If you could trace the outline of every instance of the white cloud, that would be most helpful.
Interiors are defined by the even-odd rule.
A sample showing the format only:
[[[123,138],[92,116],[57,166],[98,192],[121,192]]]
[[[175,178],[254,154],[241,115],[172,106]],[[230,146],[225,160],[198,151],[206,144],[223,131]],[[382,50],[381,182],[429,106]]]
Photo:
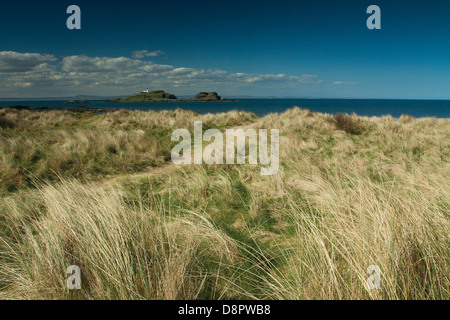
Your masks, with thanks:
[[[68,72],[80,72],[91,73],[95,72],[102,73],[115,73],[120,72],[124,70],[136,69],[142,66],[144,63],[139,60],[134,60],[123,57],[115,58],[100,58],[98,57],[92,58],[85,56],[71,56],[63,58],[63,65],[62,70]]]
[[[52,55],[41,54],[33,53],[20,53],[9,51],[2,51],[0,54],[0,73],[10,73],[25,72],[30,71],[39,66],[43,64],[49,63],[54,61],[57,59]]]
[[[6,97],[53,96],[60,96],[76,94],[111,95],[126,95],[146,88],[170,90],[177,94],[194,94],[198,91],[214,91],[240,93],[248,93],[252,90],[264,91],[283,88],[300,88],[305,85],[313,85],[321,83],[317,75],[308,75],[292,76],[280,74],[232,73],[222,70],[190,68],[159,64],[148,61],[123,57],[91,57],[83,55],[75,56],[68,56],[58,60],[53,56],[34,53],[30,54],[25,54],[13,52],[0,52],[0,96]]]
[[[359,82],[355,82],[341,81],[337,81],[333,82],[333,85],[355,85],[359,84]]]
[[[30,82],[16,82],[18,83],[14,83],[13,86],[18,87],[24,88],[32,86],[32,83]]]
[[[155,57],[159,56],[167,54],[166,53],[160,50],[153,51],[143,50],[138,50],[133,52],[132,53],[132,57],[135,58],[140,59],[146,57]]]

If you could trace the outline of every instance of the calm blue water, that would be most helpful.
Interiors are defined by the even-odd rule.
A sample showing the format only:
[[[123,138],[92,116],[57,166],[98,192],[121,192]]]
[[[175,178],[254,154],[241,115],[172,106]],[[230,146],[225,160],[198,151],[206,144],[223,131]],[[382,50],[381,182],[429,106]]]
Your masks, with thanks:
[[[289,108],[296,106],[309,109],[314,112],[321,112],[333,114],[338,113],[355,113],[359,115],[372,116],[379,116],[389,114],[396,117],[406,114],[416,117],[433,117],[450,118],[450,100],[381,100],[337,99],[241,99],[236,102],[177,102],[155,103],[108,103],[104,101],[90,101],[90,103],[81,106],[97,107],[106,109],[111,108],[121,108],[143,110],[173,110],[179,107],[186,110],[191,110],[199,113],[218,112],[224,112],[236,109],[242,111],[252,112],[259,116],[263,116],[268,113],[275,112],[282,112]],[[5,106],[13,106],[17,105],[33,107],[61,107],[68,108],[80,105],[72,104],[64,104],[64,101],[0,101],[0,107]]]

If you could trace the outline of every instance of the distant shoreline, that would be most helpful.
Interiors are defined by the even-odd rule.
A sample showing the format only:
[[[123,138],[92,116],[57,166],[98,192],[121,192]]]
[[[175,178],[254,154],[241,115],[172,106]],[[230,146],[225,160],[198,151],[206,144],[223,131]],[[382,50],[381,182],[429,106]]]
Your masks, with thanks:
[[[121,109],[115,108],[107,109],[103,108],[89,107],[82,106],[70,107],[36,107],[22,106],[19,105],[15,106],[10,106],[0,107],[0,110],[5,109],[24,110],[32,112],[58,111],[67,111],[79,113],[91,112],[92,113],[103,113],[112,112],[120,110]]]
[[[88,108],[93,108],[94,112],[108,112],[114,109],[140,110],[145,111],[150,110],[159,111],[164,110],[187,109],[200,114],[226,112],[232,110],[241,110],[254,113],[259,116],[264,116],[271,113],[281,113],[290,108],[296,106],[316,112],[332,114],[341,113],[356,114],[362,116],[381,116],[389,114],[398,119],[403,113],[418,118],[429,117],[450,118],[450,101],[442,100],[360,100],[326,99],[241,99],[234,102],[220,103],[213,102],[207,103],[198,101],[180,102],[176,103],[158,102],[149,103],[145,102],[136,102],[110,103],[103,100],[90,100],[88,104],[65,104],[64,100],[56,101],[0,101],[0,107],[25,106],[36,111],[40,109],[47,110],[64,110],[83,107],[82,112]]]
[[[156,101],[111,101],[107,100],[104,102],[111,103],[166,103],[166,102],[170,103],[183,102],[181,103],[190,102],[196,103],[215,102],[213,103],[222,102],[236,102],[240,100],[229,99],[217,100],[210,100],[212,101],[206,100],[202,100],[182,99],[166,99],[168,100]]]
[[[110,113],[122,110],[135,111],[141,111],[145,112],[150,111],[156,112],[165,111],[174,111],[178,109],[185,111],[191,111],[200,114],[217,114],[235,110],[252,113],[259,117],[263,117],[268,114],[273,113],[282,113],[290,108],[295,107],[293,104],[284,110],[266,112],[262,114],[254,111],[251,108],[241,107],[235,105],[231,108],[223,109],[206,108],[201,110],[185,108],[178,106],[175,108],[168,108],[164,107],[160,108],[151,108],[145,109],[125,107],[109,107],[105,108],[93,106],[74,106],[70,105],[66,106],[37,106],[15,105],[10,105],[0,106],[0,111],[4,109],[11,109],[20,111],[41,112],[62,111],[66,111],[74,113],[86,113],[103,114]],[[399,114],[395,112],[390,112],[374,115],[368,115],[354,111],[338,110],[315,110],[306,106],[299,105],[301,109],[309,110],[314,113],[318,113],[334,115],[338,113],[353,114],[362,117],[380,117],[390,116],[397,119],[404,115],[410,116],[414,118],[425,118],[448,119],[450,116],[428,115],[417,115],[413,113],[403,112]],[[130,102],[125,104],[148,104],[146,103]],[[193,103],[201,101],[188,101]],[[112,104],[110,103],[103,102],[107,105]],[[152,102],[157,105],[159,102]],[[206,102],[204,106],[208,106]]]

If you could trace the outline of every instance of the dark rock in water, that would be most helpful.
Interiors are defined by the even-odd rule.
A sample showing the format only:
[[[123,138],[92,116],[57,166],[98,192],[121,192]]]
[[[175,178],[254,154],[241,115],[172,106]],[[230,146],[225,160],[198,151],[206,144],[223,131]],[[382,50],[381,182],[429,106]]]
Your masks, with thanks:
[[[193,100],[198,101],[218,101],[222,100],[222,96],[221,98],[216,92],[199,92]]]
[[[217,94],[216,92],[201,92],[196,95],[196,97],[191,101],[203,101],[207,102],[226,101],[233,101],[235,100],[225,99]]]

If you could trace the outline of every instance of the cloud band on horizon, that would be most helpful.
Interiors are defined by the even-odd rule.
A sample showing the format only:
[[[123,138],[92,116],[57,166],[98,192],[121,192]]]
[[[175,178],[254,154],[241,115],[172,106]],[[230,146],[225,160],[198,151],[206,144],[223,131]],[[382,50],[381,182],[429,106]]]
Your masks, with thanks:
[[[191,94],[197,91],[210,90],[218,90],[229,93],[251,88],[289,87],[293,89],[305,85],[316,85],[322,82],[317,75],[305,74],[298,76],[279,74],[233,73],[221,70],[179,67],[140,60],[142,58],[110,57],[91,57],[84,55],[67,56],[58,58],[51,54],[29,53],[22,53],[11,51],[1,51],[0,56],[0,96],[33,97],[70,95],[79,93],[99,95],[117,95],[128,94],[140,90],[144,87],[159,88],[169,90],[176,90],[178,94]],[[144,53],[132,54],[136,57],[151,56],[149,50]]]

